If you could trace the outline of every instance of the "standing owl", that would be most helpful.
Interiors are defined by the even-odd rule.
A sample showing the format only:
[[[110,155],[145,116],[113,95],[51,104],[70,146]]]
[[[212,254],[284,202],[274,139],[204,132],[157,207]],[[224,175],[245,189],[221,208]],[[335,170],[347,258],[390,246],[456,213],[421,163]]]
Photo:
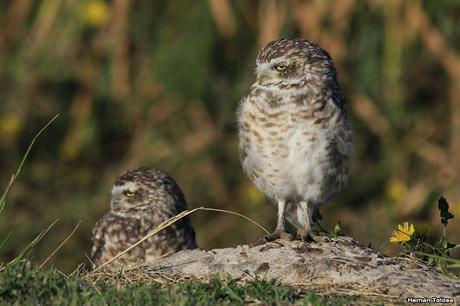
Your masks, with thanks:
[[[94,266],[99,266],[140,240],[161,223],[187,209],[187,205],[181,190],[173,179],[165,172],[151,168],[140,168],[127,171],[117,178],[111,192],[111,211],[105,215],[97,222],[93,231],[91,258]],[[187,216],[159,232],[119,258],[120,263],[131,265],[152,261],[163,255],[172,253],[185,249],[196,249],[195,233]]]
[[[315,240],[315,233],[311,231],[314,213],[319,211],[319,206],[329,200],[347,183],[348,164],[352,150],[352,134],[347,118],[344,99],[339,86],[334,65],[328,53],[312,42],[302,39],[280,39],[269,43],[260,50],[257,58],[256,81],[252,86],[248,96],[244,98],[237,112],[240,147],[240,157],[243,168],[255,185],[278,205],[277,229],[270,235],[264,237],[263,242],[281,238],[292,238],[285,231],[285,218],[296,227],[301,238]]]

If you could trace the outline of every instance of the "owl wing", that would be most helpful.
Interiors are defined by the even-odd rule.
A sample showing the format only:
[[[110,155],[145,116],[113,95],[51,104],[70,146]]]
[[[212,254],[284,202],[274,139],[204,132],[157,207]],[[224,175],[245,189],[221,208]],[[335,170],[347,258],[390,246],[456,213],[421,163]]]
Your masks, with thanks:
[[[91,259],[94,266],[99,266],[106,262],[138,241],[143,237],[141,231],[139,219],[124,215],[120,215],[110,212],[101,218],[96,224],[93,230],[92,240],[93,244],[91,255]],[[143,261],[145,256],[145,252],[141,246],[138,246],[120,257],[118,263],[120,262],[124,264],[135,264]]]
[[[338,153],[343,154],[346,158],[350,158],[353,150],[352,143],[352,131],[348,122],[347,118],[346,103],[345,98],[342,93],[338,82],[336,78],[336,74],[334,73],[331,86],[333,95],[332,96],[332,100],[334,105],[340,112],[341,117],[340,124],[343,126],[337,130],[336,139]]]
[[[186,216],[180,220],[174,224],[173,223],[175,234],[176,232],[175,239],[177,242],[176,251],[184,249],[193,249],[197,248],[196,239],[196,235],[192,225],[190,216]],[[175,207],[177,214],[181,213],[187,209],[187,204],[184,197],[181,192],[181,196],[175,200]]]
[[[352,134],[352,132],[350,128],[347,123],[346,129],[343,130],[338,132],[336,138],[337,148],[338,152],[344,156],[348,159],[351,157],[353,149]]]
[[[191,224],[191,220],[189,216],[186,216],[170,226],[170,227],[162,231],[165,237],[168,237],[169,241],[169,250],[174,249],[177,251],[184,249],[193,249],[197,248],[195,232]],[[172,178],[170,183],[165,185],[171,198],[167,200],[171,207],[174,207],[173,211],[165,215],[161,221],[168,219],[175,215],[187,210],[187,203],[183,194],[176,182]]]
[[[160,231],[148,239],[144,242],[145,254],[145,259],[147,262],[155,260],[165,255],[174,253],[184,249],[194,249],[197,247],[195,239],[195,233],[190,223],[188,216],[181,219]],[[146,235],[161,223],[170,218],[178,213],[171,214],[171,212],[167,213],[158,209],[157,209],[151,213],[145,214],[141,217],[142,227],[142,236]],[[181,203],[174,203],[176,209],[183,211],[187,204]]]

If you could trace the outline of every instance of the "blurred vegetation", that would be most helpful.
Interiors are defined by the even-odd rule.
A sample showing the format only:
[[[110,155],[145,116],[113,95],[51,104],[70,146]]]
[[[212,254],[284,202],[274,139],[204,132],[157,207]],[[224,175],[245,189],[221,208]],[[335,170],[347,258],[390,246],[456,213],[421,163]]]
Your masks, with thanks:
[[[81,220],[78,230],[50,262],[60,269],[71,272],[89,254],[91,230],[96,220],[108,210],[109,190],[117,175],[128,168],[142,166],[158,167],[170,173],[182,187],[191,208],[203,206],[232,210],[246,215],[270,229],[274,226],[275,210],[245,177],[239,165],[234,109],[253,81],[253,69],[257,49],[266,42],[284,36],[299,36],[315,41],[331,53],[338,70],[355,133],[355,152],[349,185],[324,209],[325,225],[331,228],[340,219],[343,231],[364,243],[388,250],[388,240],[394,225],[403,221],[432,223],[434,235],[440,233],[435,200],[441,192],[448,198],[453,215],[460,215],[460,31],[458,25],[460,2],[454,0],[432,1],[375,0],[359,1],[278,1],[210,0],[206,1],[60,0],[15,0],[0,2],[0,187],[7,185],[35,133],[58,112],[62,115],[39,139],[10,195],[0,219],[1,239],[14,230],[1,255],[5,261],[13,258],[41,231],[55,220],[60,220],[34,250],[37,261],[43,261]],[[261,230],[239,217],[212,212],[198,212],[192,216],[201,247],[221,247],[253,241],[262,235]],[[451,233],[459,232],[460,226],[457,219],[449,225]]]

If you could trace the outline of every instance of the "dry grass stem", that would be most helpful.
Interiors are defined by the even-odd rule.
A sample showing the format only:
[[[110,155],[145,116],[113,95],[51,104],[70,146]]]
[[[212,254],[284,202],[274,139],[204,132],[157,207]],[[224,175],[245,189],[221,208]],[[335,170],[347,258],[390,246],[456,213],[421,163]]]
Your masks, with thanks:
[[[16,171],[12,176],[9,182],[5,191],[0,199],[0,213],[1,213],[3,209],[6,202],[6,199],[15,181],[21,172],[23,166],[35,142],[42,133],[58,118],[60,114],[56,114],[34,137],[30,143]]]
[[[270,232],[261,225],[254,220],[244,215],[235,212],[222,209],[210,208],[203,207],[198,210],[214,211],[226,213],[236,215],[241,217],[249,221],[257,226],[261,229],[267,234],[270,234]]]
[[[59,246],[45,259],[39,267],[40,270],[52,257],[70,238],[75,232],[78,228],[81,223],[81,221],[78,222],[78,223],[71,232]]]

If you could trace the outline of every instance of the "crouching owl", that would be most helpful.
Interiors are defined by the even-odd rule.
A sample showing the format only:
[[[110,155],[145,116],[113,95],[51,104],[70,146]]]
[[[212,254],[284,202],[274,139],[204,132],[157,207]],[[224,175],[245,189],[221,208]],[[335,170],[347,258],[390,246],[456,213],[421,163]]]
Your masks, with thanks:
[[[178,214],[187,209],[185,198],[176,182],[165,172],[151,168],[139,168],[126,171],[116,179],[111,192],[110,212],[104,215],[95,225],[92,238],[93,245],[91,254],[91,258],[94,266],[100,266],[144,237],[162,222]],[[194,230],[187,216],[157,233],[116,260],[114,264],[134,265],[152,261],[160,257],[185,249],[193,249],[197,247]]]

